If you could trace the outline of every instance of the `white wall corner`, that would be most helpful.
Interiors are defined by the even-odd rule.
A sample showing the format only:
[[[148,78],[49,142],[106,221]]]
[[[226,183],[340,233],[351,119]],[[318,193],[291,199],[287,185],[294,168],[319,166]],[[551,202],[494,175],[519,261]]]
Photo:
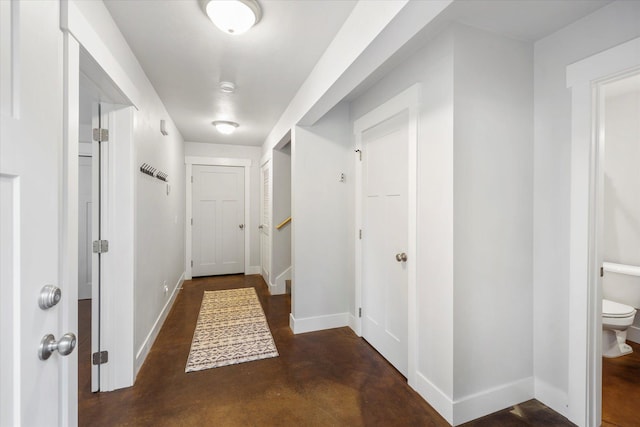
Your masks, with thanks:
[[[290,316],[290,327],[293,333],[297,334],[316,331],[349,326],[349,313],[336,313],[338,314],[327,315],[296,319],[291,313]]]
[[[416,385],[415,389],[421,397],[425,399],[429,405],[431,405],[445,420],[451,424],[453,424],[453,400],[448,396],[428,379],[421,373],[418,372],[416,374]]]
[[[261,270],[261,268],[258,264],[258,266],[248,266],[250,267],[246,268],[245,275],[251,275],[260,274]]]
[[[165,304],[156,321],[136,354],[134,372],[134,378],[136,377],[160,331],[173,304],[184,282],[186,273],[184,271],[174,287],[171,295]]]
[[[356,316],[350,313],[349,312],[349,317],[348,321],[349,321],[348,325],[357,336],[362,336],[359,332],[358,323]]]
[[[459,425],[475,419],[509,407],[514,405],[534,398],[534,377],[529,377],[523,379],[486,390],[460,399],[453,402],[453,425]]]
[[[534,382],[534,398],[558,413],[568,418],[568,397],[567,392],[562,390],[536,378]]]

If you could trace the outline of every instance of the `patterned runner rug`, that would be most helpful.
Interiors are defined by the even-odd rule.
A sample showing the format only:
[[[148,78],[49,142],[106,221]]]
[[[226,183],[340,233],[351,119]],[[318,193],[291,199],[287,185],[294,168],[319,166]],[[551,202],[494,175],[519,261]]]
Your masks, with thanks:
[[[253,287],[227,290],[215,291],[205,291],[185,371],[189,372],[279,356],[261,305]]]

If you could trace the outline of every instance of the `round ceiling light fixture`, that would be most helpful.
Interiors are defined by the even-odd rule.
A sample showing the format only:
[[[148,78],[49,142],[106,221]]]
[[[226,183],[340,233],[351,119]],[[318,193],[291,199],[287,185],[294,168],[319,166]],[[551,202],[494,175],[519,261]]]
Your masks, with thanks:
[[[242,34],[258,23],[262,16],[262,12],[257,0],[201,0],[201,4],[204,11],[214,24],[221,30],[226,33],[234,35]]]
[[[228,121],[213,121],[212,123],[215,127],[217,131],[223,134],[227,135],[233,133],[239,126],[239,124],[234,122]]]

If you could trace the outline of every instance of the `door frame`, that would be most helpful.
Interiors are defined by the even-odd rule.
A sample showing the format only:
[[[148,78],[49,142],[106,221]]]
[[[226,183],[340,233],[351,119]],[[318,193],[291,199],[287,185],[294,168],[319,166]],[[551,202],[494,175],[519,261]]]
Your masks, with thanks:
[[[192,194],[193,188],[191,180],[193,165],[218,166],[227,166],[240,167],[244,168],[244,232],[244,275],[251,274],[250,261],[250,238],[251,234],[250,219],[250,202],[251,198],[250,185],[250,175],[252,160],[245,158],[223,158],[211,157],[185,156],[185,197],[186,207],[185,234],[186,238],[185,251],[185,280],[192,280],[192,269],[191,265],[192,255],[192,229],[191,225],[192,211]]]
[[[408,351],[408,384],[415,389],[417,385],[417,266],[415,262],[417,255],[417,160],[418,120],[421,92],[421,84],[415,84],[354,121],[353,128],[355,140],[354,149],[356,154],[354,160],[355,182],[355,294],[353,311],[355,331],[358,336],[362,336],[362,321],[359,315],[359,310],[362,306],[362,271],[363,267],[362,244],[359,234],[363,226],[363,199],[362,195],[363,171],[360,155],[362,148],[362,134],[367,130],[386,120],[404,112],[408,112],[408,145],[407,150],[408,162],[407,166],[408,180],[407,196],[408,210],[408,238],[407,251],[410,257],[407,263],[407,295],[408,337],[407,341]]]
[[[260,273],[271,291],[272,257],[273,252],[272,243],[273,215],[273,161],[271,153],[267,157],[262,159],[259,170],[260,182],[260,210],[259,214],[260,254]],[[262,239],[265,238],[263,218],[264,220],[264,199],[265,195],[264,188],[264,168],[268,166],[270,204],[269,208],[271,217],[269,219],[269,223],[267,229],[269,234],[267,236],[268,242],[264,246]],[[268,256],[268,262],[265,270],[264,259],[264,255],[263,250],[266,245]]]
[[[602,113],[602,85],[640,70],[640,38],[636,38],[570,65],[566,69],[567,87],[571,90],[572,102],[570,233],[569,306],[569,344],[568,417],[572,422],[589,427],[600,425],[602,401],[601,386],[602,373],[601,352],[601,280],[599,272],[602,260],[600,222],[602,218],[600,202],[602,196],[601,177],[603,172],[601,158],[602,131],[599,120]]]
[[[105,266],[115,286],[111,287],[108,295],[103,294],[102,342],[110,349],[109,363],[104,366],[104,381],[100,389],[105,391],[132,385],[135,379],[133,293],[134,243],[133,239],[134,201],[134,191],[133,108],[140,103],[141,94],[122,69],[107,46],[94,30],[90,22],[79,9],[75,1],[60,1],[60,26],[63,36],[63,121],[62,125],[63,139],[61,191],[61,246],[60,250],[61,264],[60,283],[66,285],[66,296],[61,303],[61,329],[77,332],[78,238],[77,222],[78,216],[79,95],[80,85],[80,73],[83,66],[97,72],[96,79],[112,101],[119,100],[128,107],[111,112],[110,123],[117,123],[112,133],[112,140],[118,140],[120,148],[109,155],[116,159],[110,163],[109,187],[126,191],[112,191],[107,214],[120,250],[112,257],[111,268]],[[62,406],[59,425],[77,426],[77,410],[78,406],[77,379],[78,360],[76,352],[74,357],[61,358],[61,387]]]

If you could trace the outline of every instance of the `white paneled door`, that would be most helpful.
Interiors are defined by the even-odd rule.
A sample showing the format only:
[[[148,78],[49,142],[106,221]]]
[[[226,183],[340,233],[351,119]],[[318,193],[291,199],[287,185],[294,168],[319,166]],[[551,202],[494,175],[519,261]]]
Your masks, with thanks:
[[[271,208],[271,183],[270,162],[266,162],[261,169],[261,214],[260,235],[261,243],[261,273],[264,279],[268,283],[270,283],[271,247],[270,239],[271,237],[271,225],[272,221]]]
[[[79,157],[78,192],[79,199],[78,204],[78,299],[91,299],[92,295],[92,217],[93,212],[92,203],[92,182],[93,178],[92,169],[92,157],[84,156]]]
[[[76,283],[62,283],[62,270],[66,260],[61,257],[67,234],[61,227],[65,213],[61,200],[63,192],[62,89],[62,33],[59,28],[60,2],[0,1],[0,314],[0,426],[55,426],[72,424],[76,414],[64,414],[64,407],[69,397],[67,393],[69,384],[76,385],[77,371],[69,369],[69,362],[78,352],[61,355],[75,345],[75,338],[68,334],[62,345],[44,360],[55,347],[53,341],[39,349],[44,337],[50,334],[58,343],[73,325],[67,323],[71,305],[77,305],[76,296],[70,289]],[[39,295],[47,284],[61,289],[60,299],[53,297],[49,302],[57,304],[49,308],[40,308]]]
[[[362,336],[373,346],[406,377],[408,370],[408,332],[407,267],[408,257],[416,254],[407,254],[408,236],[408,174],[407,170],[408,126],[408,115],[402,114],[376,125],[362,133],[362,192],[363,226],[362,249]]]
[[[192,276],[204,276],[243,273],[245,268],[244,251],[244,217],[244,168],[229,166],[217,166],[193,165],[192,208],[193,221],[192,230],[192,255],[193,259]]]

